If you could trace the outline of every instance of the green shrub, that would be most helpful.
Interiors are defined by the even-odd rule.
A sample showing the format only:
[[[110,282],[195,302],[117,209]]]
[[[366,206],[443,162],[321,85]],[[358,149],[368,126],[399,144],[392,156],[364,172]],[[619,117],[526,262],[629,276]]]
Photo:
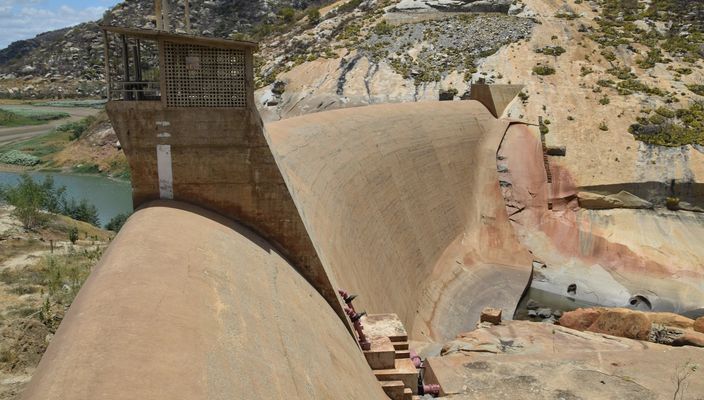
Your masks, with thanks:
[[[81,138],[81,137],[95,120],[95,117],[88,117],[79,121],[63,124],[56,128],[57,131],[62,132],[71,132],[70,140],[77,140]]]
[[[533,68],[533,72],[538,75],[544,76],[548,75],[552,75],[556,72],[555,69],[549,66],[543,65],[538,65]]]
[[[124,224],[130,216],[130,214],[124,213],[120,213],[114,217],[105,225],[105,229],[115,232],[119,232]]]
[[[48,111],[26,108],[0,109],[0,126],[11,127],[15,126],[36,125],[42,124],[54,120],[69,117],[69,114],[62,112]]]
[[[0,154],[0,164],[7,164],[21,166],[28,166],[26,167],[34,166],[40,163],[40,159],[39,158],[22,152],[17,150],[10,150],[10,151]]]
[[[606,105],[610,104],[610,100],[608,96],[603,96],[599,101],[600,104],[602,105]]]
[[[612,62],[616,60],[616,56],[612,51],[608,50],[605,50],[601,52],[601,54],[607,61]]]
[[[308,19],[308,23],[311,25],[317,25],[321,20],[321,16],[320,12],[318,8],[313,8],[309,10],[308,9],[307,15]]]
[[[541,54],[556,56],[560,56],[562,54],[566,52],[566,51],[563,47],[559,46],[547,46],[545,47],[536,49],[535,52]]]
[[[661,51],[658,49],[651,49],[648,53],[646,58],[637,60],[637,64],[644,69],[648,69],[654,67],[658,63],[662,63],[664,62]]]
[[[603,121],[599,124],[598,128],[602,131],[607,131],[610,129],[605,121]]]
[[[393,29],[393,27],[384,20],[379,23],[373,28],[374,32],[378,35],[388,35],[392,33]]]
[[[362,2],[362,0],[350,0],[350,1],[337,7],[338,12],[343,13],[345,13],[353,10],[357,8]]]
[[[44,217],[41,212],[44,204],[46,195],[41,185],[36,182],[27,174],[20,175],[20,181],[16,187],[4,187],[2,190],[3,200],[15,207],[13,213],[22,223],[26,229],[33,229],[41,225],[44,221]]]
[[[72,199],[63,201],[62,208],[62,214],[70,217],[76,220],[86,222],[96,226],[100,226],[97,208],[92,204],[88,203],[87,199],[82,199],[78,202],[72,198]]]
[[[701,85],[694,84],[690,85],[686,85],[689,90],[698,95],[703,96],[704,96],[704,85]]]
[[[72,244],[75,244],[79,238],[79,232],[77,228],[78,227],[71,227],[68,233],[68,235],[69,239]]]
[[[629,131],[636,139],[653,145],[670,146],[681,146],[689,144],[693,144],[704,145],[704,103],[699,102],[695,102],[688,108],[684,108],[673,110],[667,108],[661,107],[655,110],[655,114],[645,117],[639,117],[637,123],[633,124],[629,127]],[[651,114],[649,110],[646,115]]]
[[[279,10],[279,17],[286,23],[290,23],[294,21],[296,16],[296,11],[294,8],[290,7],[284,7]]]
[[[673,118],[677,115],[675,111],[665,107],[659,107],[659,108],[655,110],[655,112],[663,117],[668,118]]]

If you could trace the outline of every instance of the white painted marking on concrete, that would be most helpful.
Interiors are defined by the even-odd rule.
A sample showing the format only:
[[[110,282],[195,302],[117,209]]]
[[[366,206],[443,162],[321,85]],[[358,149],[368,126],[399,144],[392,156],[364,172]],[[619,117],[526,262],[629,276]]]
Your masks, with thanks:
[[[158,133],[157,136],[159,138],[169,138],[171,137],[170,133],[166,132],[161,132],[163,133]]]
[[[158,126],[166,127],[170,126],[170,122],[168,121],[157,121],[156,124]]]
[[[173,199],[173,179],[172,168],[171,145],[156,145],[157,157],[157,161],[160,197],[162,199]]]

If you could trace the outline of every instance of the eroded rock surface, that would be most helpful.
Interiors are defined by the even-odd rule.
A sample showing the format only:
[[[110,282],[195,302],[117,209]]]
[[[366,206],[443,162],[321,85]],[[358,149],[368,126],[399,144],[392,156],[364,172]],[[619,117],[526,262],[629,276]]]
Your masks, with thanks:
[[[463,334],[445,346],[445,356],[427,359],[426,382],[441,384],[443,395],[450,399],[606,399],[654,399],[671,398],[676,388],[673,380],[678,372],[704,362],[704,349],[678,348],[589,332],[582,332],[563,327],[523,321],[506,321],[502,325],[484,327]],[[704,387],[701,371],[695,371],[687,381],[689,387],[688,393],[703,393]],[[673,366],[665,370],[656,366]]]

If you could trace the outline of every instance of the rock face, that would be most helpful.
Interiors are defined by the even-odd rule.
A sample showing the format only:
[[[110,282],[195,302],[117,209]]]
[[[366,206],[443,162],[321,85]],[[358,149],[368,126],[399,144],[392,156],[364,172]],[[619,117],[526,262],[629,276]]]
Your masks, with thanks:
[[[641,313],[618,311],[620,310],[607,310],[599,315],[592,325],[587,330],[592,332],[605,334],[639,340],[647,340],[649,336],[651,325],[650,321],[646,316]]]
[[[456,12],[494,12],[507,13],[513,2],[512,0],[401,0],[394,8],[395,11],[408,12],[426,12],[433,11]]]
[[[450,400],[501,399],[536,400],[549,399],[670,399],[674,390],[671,373],[659,367],[665,365],[677,368],[687,365],[688,361],[700,364],[704,362],[704,352],[698,349],[666,347],[662,345],[588,332],[581,332],[563,327],[523,321],[506,321],[502,325],[488,326],[461,334],[457,339],[445,344],[442,357],[429,357],[426,361],[425,382],[441,384],[443,397]],[[700,372],[691,377],[688,393],[704,393],[704,381]]]
[[[620,193],[608,195],[586,192],[578,192],[578,198],[580,207],[588,209],[611,209],[618,208],[641,209],[653,209],[653,204],[626,191],[620,191]]]
[[[123,1],[105,13],[104,20],[80,24],[74,27],[43,33],[32,39],[14,42],[8,48],[0,50],[0,77],[12,74],[19,77],[48,75],[54,79],[81,79],[102,82],[104,65],[102,37],[98,25],[105,24],[134,28],[155,29],[155,20],[153,14],[154,1],[150,0]],[[301,10],[316,2],[309,0],[287,0],[267,1],[237,0],[233,1],[219,0],[190,0],[191,18],[193,33],[206,36],[229,37],[233,34],[250,32],[259,24],[275,21],[277,17],[276,12],[285,7],[292,7]],[[170,18],[173,30],[183,31],[184,23],[184,10],[182,2],[172,5]]]
[[[704,336],[700,337],[698,332],[694,332],[695,321],[673,313],[652,313],[620,308],[583,308],[564,313],[558,322],[561,326],[582,331],[587,331],[640,340],[649,340],[654,342],[681,345],[687,344],[696,345]]]
[[[704,333],[704,317],[700,317],[694,322],[693,327],[694,330],[701,333]]]
[[[683,313],[701,308],[704,303],[704,291],[701,286],[701,280],[704,276],[704,247],[700,244],[704,233],[704,214],[688,212],[675,212],[659,207],[652,209],[588,209],[581,207],[588,196],[578,189],[573,170],[565,168],[564,158],[548,157],[551,183],[547,183],[547,175],[539,132],[523,129],[506,136],[499,151],[497,165],[503,185],[507,209],[521,240],[542,264],[538,265],[532,284],[533,288],[603,306],[636,308],[646,311],[672,311]],[[647,206],[647,203],[619,191],[612,196],[590,196],[589,201],[600,208],[607,206]]]

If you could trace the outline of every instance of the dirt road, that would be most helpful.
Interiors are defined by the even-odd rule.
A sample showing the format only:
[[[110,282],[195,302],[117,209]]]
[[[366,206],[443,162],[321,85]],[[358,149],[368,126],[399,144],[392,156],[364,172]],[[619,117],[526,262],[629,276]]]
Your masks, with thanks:
[[[11,110],[14,108],[31,109],[35,109],[43,111],[52,111],[69,113],[70,117],[57,120],[41,125],[37,125],[17,127],[0,128],[0,145],[4,145],[22,140],[26,140],[36,136],[44,135],[52,131],[56,127],[69,122],[74,122],[91,115],[97,114],[100,109],[84,107],[44,107],[25,105],[18,106],[10,105],[3,105],[3,109]]]

